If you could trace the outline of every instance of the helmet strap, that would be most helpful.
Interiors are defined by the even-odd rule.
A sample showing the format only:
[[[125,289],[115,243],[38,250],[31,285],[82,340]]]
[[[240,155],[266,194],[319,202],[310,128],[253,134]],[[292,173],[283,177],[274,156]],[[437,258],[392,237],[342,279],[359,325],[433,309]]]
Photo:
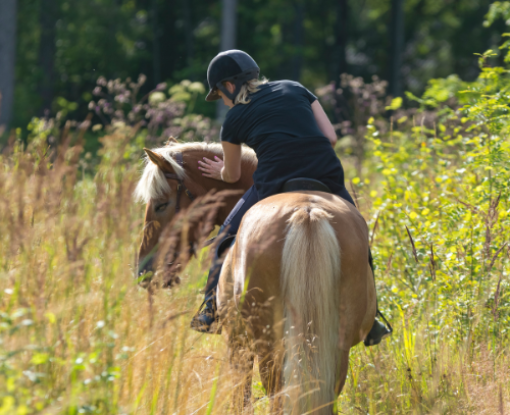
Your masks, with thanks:
[[[216,86],[220,90],[235,104],[235,99],[239,93],[242,86],[245,82],[244,80],[239,80],[229,81],[231,80],[227,81],[230,82],[234,84],[235,88],[233,92],[231,93],[223,84],[224,81],[218,82]]]
[[[225,79],[217,83],[216,87],[220,90],[235,104],[235,100],[240,91],[240,90],[244,83],[250,80],[258,78],[259,74],[258,68],[246,72],[239,76],[234,77],[234,79],[230,78],[231,79]],[[226,81],[233,83],[235,87],[234,92],[230,93],[226,87],[222,83]]]

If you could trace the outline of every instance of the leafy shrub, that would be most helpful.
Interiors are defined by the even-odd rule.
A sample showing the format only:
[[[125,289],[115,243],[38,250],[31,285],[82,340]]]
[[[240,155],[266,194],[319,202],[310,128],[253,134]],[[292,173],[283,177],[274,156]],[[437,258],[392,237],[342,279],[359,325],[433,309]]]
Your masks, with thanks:
[[[107,81],[104,77],[99,78],[93,93],[98,99],[89,103],[89,109],[95,113],[101,120],[104,126],[122,127],[127,125],[132,127],[137,126],[146,129],[147,139],[154,144],[164,142],[171,136],[190,141],[197,139],[208,141],[216,139],[218,130],[208,117],[192,113],[198,96],[206,91],[203,84],[186,80],[169,88],[167,97],[164,91],[167,87],[166,83],[162,83],[144,96],[139,97],[140,88],[145,83],[146,77],[141,74],[136,82],[132,82],[129,78],[124,82],[118,79]],[[101,129],[101,124],[97,124],[93,128],[97,130]]]
[[[420,406],[428,413],[502,413],[508,392],[504,383],[507,378],[510,313],[509,257],[510,173],[510,150],[507,91],[510,84],[507,68],[488,66],[492,51],[480,55],[481,73],[476,82],[466,83],[455,77],[431,81],[428,89],[419,101],[422,113],[433,108],[433,124],[400,122],[398,118],[388,131],[380,130],[373,119],[369,120],[366,138],[370,145],[363,173],[368,179],[355,178],[353,182],[361,207],[369,218],[373,253],[377,263],[376,280],[379,293],[379,306],[400,321],[387,352],[360,351],[353,360],[350,396],[342,398],[348,408],[363,407],[375,413],[421,413]],[[376,370],[367,370],[368,365],[375,365]]]

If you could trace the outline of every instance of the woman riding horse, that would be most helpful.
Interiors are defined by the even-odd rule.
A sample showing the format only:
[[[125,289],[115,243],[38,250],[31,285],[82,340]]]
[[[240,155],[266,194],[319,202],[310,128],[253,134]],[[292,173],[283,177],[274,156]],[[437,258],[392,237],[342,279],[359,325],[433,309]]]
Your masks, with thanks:
[[[222,267],[221,256],[236,234],[245,213],[260,200],[282,192],[282,187],[289,179],[306,178],[318,180],[328,187],[332,193],[355,205],[345,186],[343,168],[333,149],[337,139],[334,129],[316,97],[299,83],[287,80],[271,82],[259,79],[259,67],[247,53],[237,50],[230,50],[219,54],[210,62],[207,74],[210,91],[206,98],[207,102],[222,99],[226,106],[230,107],[222,127],[220,135],[224,154],[223,160],[217,157],[213,160],[203,158],[198,167],[206,177],[231,183],[238,181],[241,175],[241,143],[246,144],[255,151],[258,159],[258,167],[253,177],[254,184],[239,201],[221,227],[220,233],[222,240],[218,243],[213,264],[209,272],[203,308],[192,318],[191,327],[199,332],[210,332],[214,322],[218,319],[216,307],[216,291]],[[391,332],[376,319],[372,328],[365,340],[365,346],[376,345]],[[369,252],[369,264],[373,271],[372,257]]]

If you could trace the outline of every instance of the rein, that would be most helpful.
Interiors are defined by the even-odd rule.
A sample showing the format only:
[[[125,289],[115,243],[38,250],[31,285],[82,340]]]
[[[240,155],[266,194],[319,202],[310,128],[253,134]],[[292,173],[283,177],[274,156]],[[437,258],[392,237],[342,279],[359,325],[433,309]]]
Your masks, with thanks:
[[[176,180],[178,184],[177,188],[177,192],[175,210],[177,214],[180,210],[180,203],[181,195],[183,191],[188,197],[192,201],[194,201],[196,197],[189,190],[184,183],[183,179],[176,174],[172,173],[163,173],[167,179]],[[183,168],[183,158],[182,153],[176,153],[175,158],[176,162]]]

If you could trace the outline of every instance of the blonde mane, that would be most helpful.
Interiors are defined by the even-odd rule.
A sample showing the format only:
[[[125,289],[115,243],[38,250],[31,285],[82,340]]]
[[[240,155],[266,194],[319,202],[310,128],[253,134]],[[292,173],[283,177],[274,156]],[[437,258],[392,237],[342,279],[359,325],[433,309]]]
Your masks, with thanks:
[[[151,162],[149,158],[145,155],[144,159],[145,167],[134,192],[134,196],[137,201],[147,203],[151,200],[158,199],[171,193],[171,189],[163,172],[157,165]],[[176,153],[180,153],[193,152],[197,151],[210,153],[217,156],[223,156],[221,144],[215,143],[195,142],[187,143],[171,143],[164,147],[152,149],[152,151],[162,156],[171,166],[179,178],[184,179],[186,176],[184,168],[177,163],[174,158]],[[242,162],[257,165],[257,160],[255,154],[251,149],[243,146],[242,157]]]

